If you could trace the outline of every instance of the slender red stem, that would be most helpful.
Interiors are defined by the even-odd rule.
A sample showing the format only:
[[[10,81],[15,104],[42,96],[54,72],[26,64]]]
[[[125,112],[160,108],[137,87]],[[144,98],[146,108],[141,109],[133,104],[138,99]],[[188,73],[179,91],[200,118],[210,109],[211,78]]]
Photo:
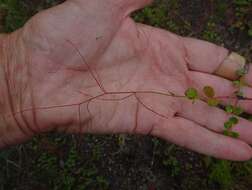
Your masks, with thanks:
[[[74,44],[69,40],[66,41],[69,42],[76,51],[81,58],[84,64],[86,65],[89,72],[92,76],[95,81],[102,91],[105,93],[106,91],[102,84],[103,83],[100,83],[98,79],[95,74],[95,73],[91,68],[84,57],[80,51],[75,45],[76,44]]]

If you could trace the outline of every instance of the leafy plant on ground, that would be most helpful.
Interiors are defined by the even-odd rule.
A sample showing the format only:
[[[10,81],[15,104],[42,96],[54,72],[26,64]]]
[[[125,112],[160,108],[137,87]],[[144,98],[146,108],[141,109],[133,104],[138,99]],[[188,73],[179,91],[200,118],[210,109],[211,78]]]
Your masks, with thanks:
[[[247,30],[247,34],[251,37],[252,37],[252,20],[247,18],[251,18],[252,14],[252,1],[250,0],[234,0],[235,9],[236,21],[234,25],[234,30],[235,28],[246,32]]]
[[[18,28],[22,27],[27,20],[28,18],[27,12],[25,10],[22,5],[22,2],[17,0],[0,0],[0,10],[5,11],[6,11],[6,14],[4,28],[5,32],[10,32]]]
[[[223,160],[219,160],[212,164],[212,165],[210,169],[209,180],[210,183],[216,183],[223,189],[229,189],[233,184],[234,183],[231,172],[231,162],[230,162]]]
[[[169,172],[172,177],[178,176],[181,170],[180,164],[178,160],[177,161],[176,157],[171,156],[167,158],[168,159],[163,160],[164,167],[165,165],[169,170],[171,172]]]

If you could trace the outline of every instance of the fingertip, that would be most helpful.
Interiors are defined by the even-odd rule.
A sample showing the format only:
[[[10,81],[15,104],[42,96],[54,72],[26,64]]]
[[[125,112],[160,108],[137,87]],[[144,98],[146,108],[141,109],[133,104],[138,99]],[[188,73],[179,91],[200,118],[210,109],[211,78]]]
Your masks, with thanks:
[[[247,161],[251,159],[252,157],[252,149],[248,144],[241,140],[232,138],[230,137],[223,137],[227,139],[225,139],[225,143],[224,144],[220,144],[218,145],[220,146],[216,147],[216,151],[213,151],[213,154],[210,154],[210,155],[219,159],[223,159],[233,161]]]
[[[243,148],[240,150],[241,152],[239,156],[240,158],[236,160],[241,161],[247,161],[251,159],[252,159],[252,150],[251,146],[245,143],[246,142],[240,142],[243,143]]]

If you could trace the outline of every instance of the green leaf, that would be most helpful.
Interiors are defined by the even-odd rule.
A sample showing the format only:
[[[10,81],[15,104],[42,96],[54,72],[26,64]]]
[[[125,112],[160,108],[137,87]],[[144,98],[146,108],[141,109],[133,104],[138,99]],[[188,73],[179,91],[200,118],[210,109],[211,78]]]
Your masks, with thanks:
[[[240,134],[239,136],[239,133],[232,131],[230,133],[230,137],[237,138],[239,138]]]
[[[185,95],[188,99],[193,100],[197,99],[198,97],[198,93],[196,89],[194,88],[190,88],[186,90]]]
[[[223,133],[225,136],[230,136],[230,131],[228,130],[224,130]]]
[[[209,98],[207,102],[209,106],[215,107],[219,105],[220,101],[218,99],[214,98],[210,98],[210,100]]]
[[[209,98],[213,98],[215,96],[215,92],[213,88],[210,86],[205,86],[203,89],[204,94]]]
[[[238,124],[239,121],[238,118],[234,117],[231,117],[229,120],[231,123],[235,125]]]
[[[239,107],[234,107],[233,109],[233,113],[238,116],[244,113],[244,112],[243,108]]]
[[[232,131],[228,130],[224,130],[223,133],[226,137],[227,136],[234,138],[238,138],[240,136],[239,133]]]
[[[243,87],[244,86],[248,85],[247,82],[243,79],[245,78],[241,78],[238,80],[233,81],[233,83],[234,87],[239,88]]]
[[[238,116],[244,113],[244,112],[243,108],[239,107],[236,107],[231,105],[227,105],[225,108],[225,111],[228,113],[232,113]]]
[[[225,107],[225,111],[228,113],[233,113],[234,107],[232,105],[228,105]]]
[[[237,81],[233,81],[233,85],[238,88],[242,87],[241,86],[241,81],[239,80],[235,80]]]
[[[233,124],[230,120],[224,123],[224,128],[227,129],[231,129],[233,125]]]

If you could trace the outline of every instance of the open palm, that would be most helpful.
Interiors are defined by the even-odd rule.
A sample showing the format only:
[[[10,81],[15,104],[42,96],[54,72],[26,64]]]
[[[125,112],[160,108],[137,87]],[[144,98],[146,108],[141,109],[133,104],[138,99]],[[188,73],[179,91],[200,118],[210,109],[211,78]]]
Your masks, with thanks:
[[[233,160],[243,160],[250,159],[252,155],[252,150],[249,145],[252,141],[252,123],[242,118],[234,130],[240,133],[240,139],[233,139],[222,135],[223,129],[223,123],[230,117],[220,109],[208,106],[204,101],[198,100],[194,104],[182,97],[189,87],[200,89],[207,85],[215,88],[217,96],[232,96],[235,90],[231,81],[212,74],[216,71],[228,55],[228,50],[209,43],[187,38],[183,38],[166,31],[136,23],[127,15],[148,2],[143,0],[133,1],[93,1],[77,0],[67,2],[59,6],[43,12],[34,17],[20,30],[12,34],[25,54],[18,65],[12,66],[22,74],[10,76],[16,85],[8,84],[12,92],[13,112],[14,120],[6,119],[9,123],[14,123],[8,131],[2,132],[2,147],[6,144],[13,144],[31,137],[36,133],[54,130],[75,133],[126,133],[149,134],[157,136],[177,144],[199,152],[221,158],[225,158]],[[251,112],[251,101],[243,100],[238,103],[245,106],[246,111]],[[252,91],[247,86],[244,91],[247,98]]]

